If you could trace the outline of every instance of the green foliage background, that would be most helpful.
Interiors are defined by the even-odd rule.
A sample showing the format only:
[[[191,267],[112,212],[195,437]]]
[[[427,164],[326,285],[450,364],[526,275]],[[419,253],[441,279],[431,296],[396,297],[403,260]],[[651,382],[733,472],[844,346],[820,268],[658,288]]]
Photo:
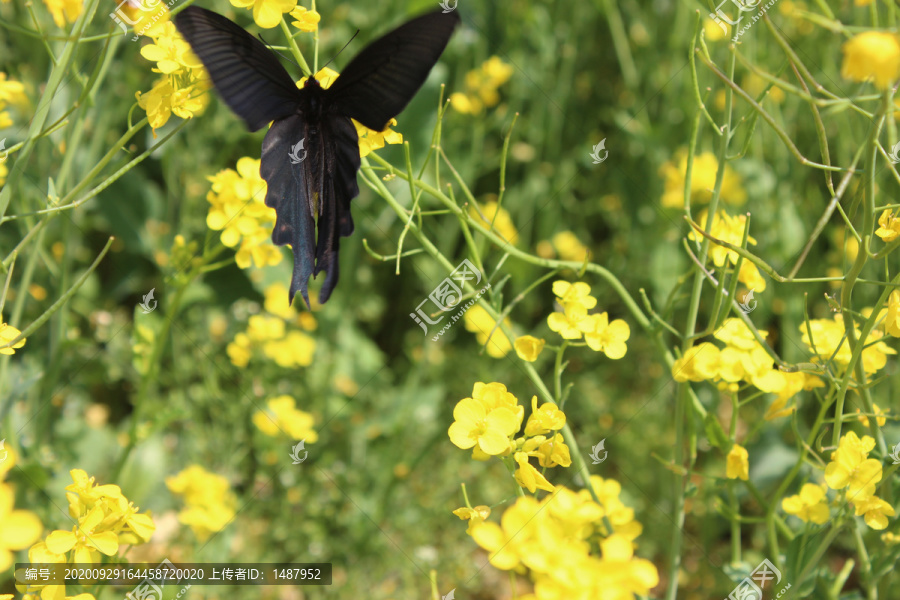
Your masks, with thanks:
[[[15,355],[0,357],[0,434],[21,450],[16,506],[36,511],[47,529],[68,528],[63,491],[73,467],[121,487],[129,498],[156,517],[179,509],[163,480],[193,462],[229,478],[241,501],[236,521],[205,546],[180,525],[165,544],[135,548],[132,561],[187,557],[200,561],[333,562],[334,588],[305,588],[298,597],[267,589],[263,597],[425,598],[432,592],[427,573],[434,568],[442,594],[454,587],[461,598],[509,598],[509,578],[493,568],[450,511],[463,505],[460,482],[479,503],[495,504],[495,518],[516,492],[500,462],[477,463],[447,440],[453,407],[479,381],[504,383],[525,404],[536,392],[515,353],[492,359],[461,324],[433,343],[408,316],[448,272],[428,252],[382,263],[364,250],[363,238],[376,253],[393,256],[405,222],[365,184],[352,206],[357,233],[342,242],[340,283],[329,302],[315,311],[317,351],[311,367],[293,370],[258,361],[237,369],[225,353],[226,345],[260,307],[267,283],[290,280],[291,255],[257,281],[233,264],[203,275],[188,262],[159,266],[179,234],[200,254],[219,237],[206,227],[208,177],[245,156],[258,157],[263,132],[249,134],[218,98],[186,125],[175,117],[155,135],[145,126],[97,172],[91,172],[127,129],[137,90],[148,90],[155,76],[138,49],[106,16],[115,4],[102,0],[78,43],[54,26],[42,3],[15,1],[0,5],[0,71],[25,84],[30,104],[0,136],[34,145],[23,162],[13,151],[6,165],[17,174],[0,196],[0,259],[10,276],[2,320],[21,328],[48,316]],[[504,201],[519,234],[516,247],[528,253],[560,231],[571,231],[639,303],[641,289],[664,319],[681,332],[686,320],[694,267],[681,242],[689,231],[681,211],[661,208],[661,166],[695,141],[697,152],[718,152],[720,139],[698,111],[697,94],[720,124],[726,120],[715,96],[727,86],[699,59],[694,83],[691,64],[698,19],[713,7],[687,2],[590,1],[474,3],[459,1],[463,24],[416,99],[398,119],[416,172],[428,153],[441,95],[464,90],[464,75],[494,54],[516,68],[497,105],[478,117],[446,111],[439,144],[479,203],[500,193],[504,137],[509,134]],[[572,386],[565,413],[583,452],[605,438],[610,459],[590,471],[619,481],[644,530],[636,553],[656,563],[662,579],[653,596],[665,596],[672,525],[677,516],[675,385],[661,349],[681,343],[664,332],[654,337],[639,327],[619,293],[604,278],[586,274],[600,308],[631,324],[628,355],[617,362],[585,349],[570,352],[563,382]],[[735,96],[731,166],[742,176],[757,254],[782,275],[792,266],[831,197],[824,171],[802,165],[753,107]],[[753,566],[766,556],[765,528],[749,522],[742,527],[744,556],[734,557],[729,522],[715,511],[727,497],[722,453],[711,447],[696,416],[685,425],[699,437],[699,451],[683,489],[687,501],[679,598],[725,596],[733,587],[727,563],[743,560]],[[841,45],[852,29],[823,27],[824,12],[792,2],[794,13],[771,12],[771,26],[761,22],[742,37],[733,79],[743,86],[751,64],[797,86],[787,54],[770,31],[774,27],[809,71],[832,92],[875,109],[874,87],[840,79]],[[785,100],[762,105],[804,156],[821,163],[820,139],[828,140],[831,164],[848,166],[867,139],[871,119],[840,101],[820,107],[824,130],[818,133],[808,102],[790,93]],[[805,318],[831,318],[824,295],[840,288],[825,281],[776,285],[771,279],[751,319],[786,363],[809,362],[798,328]],[[337,70],[369,40],[435,3],[394,1],[320,4],[320,59],[334,55],[358,27],[360,35],[335,62]],[[796,432],[787,420],[762,423],[769,395],[741,406],[741,423],[756,488],[769,492],[798,459]],[[292,440],[263,439],[250,422],[253,413],[278,394],[288,394],[316,418],[319,437],[300,468],[285,463]],[[497,311],[550,270],[543,264],[511,257],[479,235],[474,239],[498,293],[489,300]],[[847,271],[843,222],[834,215],[797,275],[809,278]],[[513,332],[558,340],[545,321],[553,308],[549,280],[524,297],[512,310]],[[458,218],[444,214],[424,217],[424,234],[454,265],[469,254]],[[170,140],[87,202],[75,208],[36,214],[76,190],[75,200],[177,128]],[[823,557],[820,589],[827,587],[855,549],[840,537]],[[895,359],[881,372],[875,397],[881,407],[900,412],[894,391]],[[47,106],[42,93],[56,61],[68,51],[75,55]],[[871,9],[833,2],[834,23],[864,23]],[[223,13],[255,32],[249,12],[219,0],[197,3]],[[29,140],[28,121],[43,107],[60,128]],[[715,385],[697,386],[698,401],[727,422]],[[195,588],[199,597],[259,597],[255,589]],[[728,73],[729,51],[727,40],[706,43],[718,70]],[[858,285],[853,310],[876,304],[881,287]],[[891,204],[898,182],[880,171],[878,205]],[[102,252],[111,235],[109,251],[77,290],[47,314]],[[410,207],[409,185],[400,176],[386,183],[400,204]],[[387,146],[377,154],[405,173],[403,147]],[[756,499],[742,487],[732,489],[749,516],[760,514]],[[867,265],[863,277],[883,281],[895,260]],[[534,366],[549,385],[553,372],[553,354],[545,351]],[[855,179],[843,199],[851,220],[862,192]],[[146,316],[135,306],[154,287],[160,309]],[[588,154],[604,138],[610,158],[596,166]],[[698,308],[704,327],[714,302],[709,290]],[[900,441],[900,430],[892,419],[882,430],[888,442]],[[466,200],[445,164],[441,167],[460,205]],[[801,405],[797,420],[811,423],[819,407]],[[553,483],[580,487],[574,468]],[[109,418],[98,424],[85,417],[100,404]],[[40,301],[26,291],[33,283],[47,291]],[[135,328],[140,323],[156,333],[157,345]],[[213,335],[209,326],[224,317],[228,329]],[[301,51],[310,56],[311,36],[299,36]],[[855,570],[845,589],[864,589]],[[359,387],[354,395],[338,383],[347,377]],[[878,555],[877,534],[862,532]],[[407,235],[404,251],[422,246]],[[9,578],[0,580],[0,592],[12,590]],[[443,208],[429,198],[423,210]],[[423,178],[433,184],[433,165]],[[558,277],[576,279],[570,268]]]

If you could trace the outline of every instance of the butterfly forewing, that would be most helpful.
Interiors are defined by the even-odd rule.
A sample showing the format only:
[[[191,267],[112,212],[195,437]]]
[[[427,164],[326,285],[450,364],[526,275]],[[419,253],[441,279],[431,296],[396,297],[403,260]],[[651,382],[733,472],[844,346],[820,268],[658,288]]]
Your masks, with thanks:
[[[221,15],[192,5],[185,9],[175,17],[175,25],[204,64],[216,88],[231,109],[244,120],[251,131],[255,131],[272,121],[286,117],[296,111],[299,91],[290,76],[272,52],[242,28]]]
[[[436,11],[415,18],[368,45],[349,63],[332,86],[327,91],[328,97],[341,111],[369,128],[378,131],[384,130],[390,120],[398,115],[406,106],[421,86],[446,46],[453,31],[460,21],[456,12],[446,13]]]

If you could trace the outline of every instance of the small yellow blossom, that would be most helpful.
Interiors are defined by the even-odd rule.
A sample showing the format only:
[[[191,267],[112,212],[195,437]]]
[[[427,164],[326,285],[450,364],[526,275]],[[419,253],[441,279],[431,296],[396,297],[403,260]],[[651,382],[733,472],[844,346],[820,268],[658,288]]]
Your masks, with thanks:
[[[463,450],[476,446],[485,454],[494,456],[508,453],[510,449],[510,438],[520,429],[522,418],[521,413],[517,414],[513,409],[503,406],[488,409],[484,403],[474,398],[465,398],[458,403],[453,411],[454,421],[447,432],[452,443]]]
[[[462,520],[468,520],[467,533],[471,534],[473,526],[475,526],[485,522],[491,513],[490,507],[482,504],[471,509],[466,507],[462,507],[451,512]]]
[[[464,323],[466,330],[475,333],[478,344],[483,347],[487,342],[486,350],[489,356],[496,358],[501,358],[507,355],[512,348],[510,341],[499,327],[495,328],[496,322],[481,305],[476,304],[464,313]],[[508,318],[503,321],[507,326],[512,325]],[[488,335],[493,332],[488,341]]]
[[[900,234],[900,218],[895,217],[892,209],[885,209],[882,213],[878,220],[879,228],[875,231],[875,235],[885,242],[893,242]]]
[[[877,483],[881,481],[882,475],[882,465],[878,460],[867,457],[869,452],[874,448],[875,443],[874,439],[867,435],[860,438],[852,431],[843,435],[840,440],[838,449],[832,453],[830,462],[826,465],[825,474],[825,480],[830,489],[839,490],[848,488],[848,498],[851,502],[860,503],[871,498],[874,494]]]
[[[373,151],[384,147],[385,144],[403,144],[403,137],[401,133],[395,131],[390,127],[398,125],[396,119],[391,119],[386,128],[381,132],[370,129],[359,123],[354,120],[353,122],[357,132],[359,140],[360,156],[365,157]]]
[[[51,14],[57,27],[63,28],[67,23],[74,23],[81,13],[83,6],[83,0],[44,0],[44,3]]]
[[[297,4],[297,0],[230,0],[233,6],[241,8],[251,8],[253,12],[253,19],[260,27],[268,29],[276,27],[281,22],[283,14],[292,12],[295,8]]]
[[[518,464],[518,468],[515,473],[515,478],[519,485],[533,493],[538,489],[540,489],[551,492],[556,488],[533,466],[528,462],[529,456],[524,452],[516,452],[514,455],[514,461]]]
[[[728,454],[726,461],[726,476],[731,479],[735,479],[748,480],[749,474],[749,468],[748,453],[746,449],[738,444],[734,444]]]
[[[878,405],[873,403],[873,409],[876,416],[876,421],[879,426],[884,426],[886,423],[886,417],[882,415],[884,415],[888,412],[890,412],[890,409],[881,410]],[[869,421],[866,416],[861,414],[861,409],[856,409],[857,414],[859,414],[858,419],[865,427],[869,427]]]
[[[222,530],[231,522],[236,513],[237,499],[226,478],[220,475],[208,472],[201,465],[191,465],[174,476],[166,478],[166,485],[173,494],[183,496],[186,506],[178,515],[180,522],[189,526],[201,542],[205,541],[214,533]]]
[[[545,340],[536,338],[530,335],[525,335],[517,338],[514,345],[517,355],[523,360],[530,362],[534,362],[537,358],[543,349],[545,344]]]
[[[854,36],[842,46],[844,57],[841,70],[842,77],[856,81],[865,81],[874,80],[875,86],[882,90],[887,90],[900,75],[900,43],[896,34],[878,31],[867,31]]]
[[[25,344],[27,338],[24,338],[12,346],[5,348],[1,347],[8,344],[22,333],[16,328],[4,323],[0,319],[0,355],[11,355],[15,353],[15,349],[22,348]]]
[[[579,241],[575,234],[570,231],[564,231],[556,234],[551,238],[552,246],[559,255],[562,260],[584,262],[590,255],[589,249]]]
[[[468,72],[465,77],[465,93],[459,92],[451,94],[450,98],[451,106],[458,112],[465,114],[480,114],[484,108],[491,108],[500,102],[499,87],[508,81],[513,73],[513,67],[505,63],[497,56],[492,56],[477,69]]]
[[[480,207],[471,206],[469,209],[469,216],[479,225],[492,231],[506,241],[514,245],[517,243],[518,234],[515,226],[513,223],[508,211],[494,201],[484,202]]]
[[[529,417],[524,432],[525,436],[532,436],[544,434],[562,429],[566,422],[566,415],[553,402],[545,402],[538,409],[538,401],[537,396],[533,396],[532,401],[532,413]]]
[[[297,6],[294,10],[290,12],[290,16],[297,20],[291,23],[302,31],[309,32],[315,32],[318,28],[318,24],[321,18],[318,12],[314,10],[309,10],[301,6]]]
[[[889,503],[874,495],[869,498],[858,502],[853,502],[855,509],[855,514],[858,516],[864,515],[864,520],[869,527],[876,530],[882,530],[886,528],[888,524],[888,516],[892,517],[896,515],[895,511]]]
[[[888,306],[885,318],[883,322],[884,330],[893,337],[900,337],[900,291],[895,290],[891,292],[889,297]]]
[[[27,548],[39,539],[43,528],[41,522],[34,513],[24,510],[15,510],[14,505],[14,495],[12,487],[7,484],[0,483],[0,573],[4,572],[12,566],[13,560],[13,552]]]
[[[684,208],[684,194],[688,155],[686,150],[679,150],[674,159],[661,166],[660,173],[664,179],[664,193],[661,201],[664,208]],[[690,200],[692,204],[706,204],[710,201],[715,184],[718,167],[717,157],[711,152],[705,152],[694,157],[692,169],[690,192]],[[738,207],[746,202],[746,196],[741,177],[726,163],[720,193],[721,201]]]
[[[604,352],[608,358],[616,360],[625,356],[627,349],[626,342],[630,336],[630,328],[624,320],[620,319],[609,322],[608,312],[593,314],[579,322],[578,326],[584,334],[585,341],[590,348],[595,351]]]
[[[296,408],[295,399],[287,394],[267,400],[267,410],[255,412],[252,418],[253,423],[266,435],[273,437],[283,433],[295,440],[303,440],[311,444],[318,440],[318,436],[313,427],[315,418],[311,414]]]
[[[830,514],[826,496],[826,490],[825,486],[808,483],[803,485],[799,494],[782,499],[782,508],[787,513],[796,516],[805,522],[811,521],[817,524],[824,524],[829,518]]]

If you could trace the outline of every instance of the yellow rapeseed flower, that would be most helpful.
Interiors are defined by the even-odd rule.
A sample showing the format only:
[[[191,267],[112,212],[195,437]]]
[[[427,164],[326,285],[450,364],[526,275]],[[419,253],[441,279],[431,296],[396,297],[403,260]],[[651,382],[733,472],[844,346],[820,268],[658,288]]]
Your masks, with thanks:
[[[13,565],[13,552],[27,548],[40,538],[43,527],[37,515],[29,511],[15,509],[14,504],[15,497],[11,485],[0,483],[0,573],[7,571]]]
[[[843,435],[840,440],[838,449],[832,453],[830,462],[826,465],[825,474],[825,481],[830,488],[836,490],[848,489],[848,499],[855,503],[860,503],[870,498],[874,495],[876,484],[882,480],[882,466],[879,460],[868,458],[868,454],[874,447],[875,443],[874,439],[867,435],[860,438],[852,431]]]
[[[191,465],[174,476],[166,477],[166,485],[172,493],[183,497],[186,505],[178,516],[180,522],[189,526],[201,542],[207,540],[211,534],[220,531],[231,522],[236,513],[237,499],[226,478],[220,475],[209,472],[199,465]]]
[[[24,338],[12,346],[5,348],[1,347],[8,344],[22,333],[16,328],[4,323],[0,319],[0,355],[11,355],[15,353],[15,349],[22,348],[25,344],[27,338]]]
[[[268,29],[276,27],[281,22],[283,14],[292,12],[295,8],[297,4],[297,0],[230,0],[231,4],[236,7],[243,8],[250,8],[253,12],[253,18],[258,26]]]
[[[664,179],[664,192],[660,203],[666,208],[684,208],[684,192],[687,167],[687,151],[683,149],[676,153],[675,157],[660,167],[660,173]],[[692,204],[706,204],[710,201],[715,184],[718,165],[717,157],[711,152],[704,152],[694,157],[691,179],[690,198]],[[726,163],[720,193],[721,201],[738,207],[746,202],[746,196],[741,177]]]
[[[726,461],[726,476],[731,479],[735,479],[748,480],[749,474],[749,468],[748,453],[746,449],[738,444],[734,444],[728,454]]]
[[[478,344],[483,346],[487,343],[486,350],[489,356],[499,358],[506,356],[512,348],[512,344],[500,328],[494,329],[496,322],[481,305],[476,304],[464,313],[464,323],[466,330],[475,333]],[[508,318],[503,321],[508,327],[511,323]],[[488,342],[488,335],[493,332]]]
[[[895,511],[889,503],[878,497],[873,495],[870,498],[853,503],[855,508],[855,513],[858,517],[864,515],[864,520],[869,527],[876,530],[882,530],[886,528],[888,524],[887,517],[896,515]]]
[[[566,422],[566,415],[559,409],[557,405],[551,402],[544,402],[539,409],[537,396],[534,395],[531,402],[532,408],[532,412],[527,421],[524,433],[525,436],[532,436],[544,434],[562,429]]]
[[[879,228],[875,231],[875,235],[885,242],[890,242],[896,239],[900,234],[900,219],[895,216],[892,209],[885,209],[880,216],[878,220]]]
[[[526,489],[531,493],[535,493],[536,489],[541,489],[552,493],[556,489],[537,469],[528,462],[529,456],[524,452],[515,452],[514,459],[518,466],[515,475],[515,479],[520,486]]]
[[[610,322],[607,311],[599,314],[592,314],[579,322],[578,326],[584,334],[585,341],[592,350],[602,352],[610,359],[621,359],[626,353],[627,349],[626,342],[630,336],[630,329],[627,323],[620,318]]]
[[[321,18],[318,12],[314,10],[309,10],[301,6],[297,6],[294,10],[290,12],[290,16],[297,20],[291,23],[302,31],[309,32],[315,32],[318,28],[318,24]]]
[[[303,440],[309,443],[317,442],[318,436],[313,427],[315,419],[311,414],[296,408],[295,398],[287,395],[283,395],[267,400],[267,410],[254,412],[252,420],[256,427],[266,435],[273,437],[283,433],[296,440]]]
[[[454,422],[447,431],[452,443],[462,449],[477,447],[484,454],[492,456],[508,454],[510,450],[510,439],[520,428],[523,415],[505,406],[489,408],[480,400],[473,398],[466,398],[458,402],[453,412]]]
[[[492,231],[511,244],[516,244],[518,235],[515,225],[513,223],[508,211],[503,207],[498,205],[496,201],[490,201],[482,204],[480,207],[470,206],[468,215],[480,225]]]
[[[84,4],[83,0],[43,0],[53,19],[56,26],[62,28],[68,23],[74,23],[80,15]]]
[[[884,426],[886,423],[886,417],[882,415],[884,415],[891,410],[889,409],[882,410],[878,405],[873,403],[873,409],[876,416],[876,421],[879,426]],[[866,416],[861,414],[861,410],[857,408],[856,411],[860,416],[858,416],[859,421],[866,427],[869,427],[869,421]]]
[[[787,513],[795,516],[806,522],[812,521],[817,524],[824,524],[830,517],[825,486],[808,483],[803,485],[799,494],[782,499],[782,508]]]
[[[541,352],[545,344],[545,340],[536,338],[530,335],[525,335],[517,338],[514,345],[517,355],[523,360],[530,362],[534,362]]]
[[[841,71],[842,77],[856,81],[865,81],[874,80],[875,86],[882,90],[887,90],[900,75],[900,43],[896,34],[878,31],[869,31],[858,34],[843,44],[842,49],[844,56]]]

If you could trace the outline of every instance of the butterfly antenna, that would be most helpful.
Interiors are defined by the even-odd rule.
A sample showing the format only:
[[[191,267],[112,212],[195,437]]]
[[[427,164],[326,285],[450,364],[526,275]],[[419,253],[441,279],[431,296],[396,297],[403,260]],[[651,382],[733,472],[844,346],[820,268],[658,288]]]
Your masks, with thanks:
[[[263,43],[270,49],[278,54],[278,55],[296,65],[302,70],[302,67],[289,57],[288,57],[274,49],[274,48],[265,41],[261,34],[258,34],[258,36]]]
[[[359,30],[357,29],[353,35],[339,52],[332,57],[327,63],[320,68],[318,72],[320,72],[323,70],[343,51],[358,34]]]

